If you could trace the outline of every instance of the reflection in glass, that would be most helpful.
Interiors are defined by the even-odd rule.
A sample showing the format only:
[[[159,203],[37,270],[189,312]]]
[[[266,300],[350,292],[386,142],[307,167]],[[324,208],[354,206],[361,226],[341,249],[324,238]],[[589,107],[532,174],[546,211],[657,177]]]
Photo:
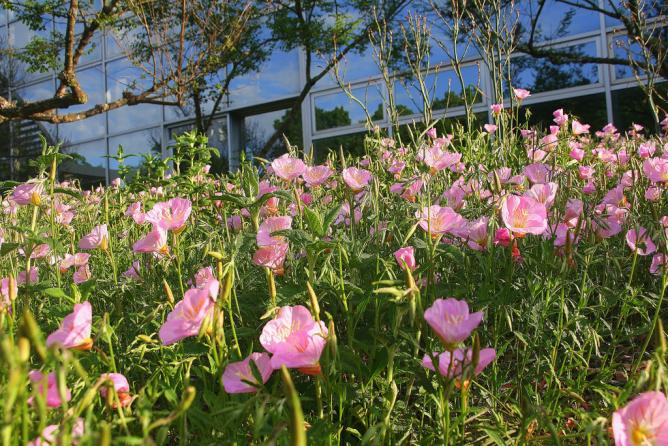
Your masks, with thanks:
[[[571,98],[562,98],[556,101],[544,102],[528,105],[532,115],[528,118],[528,125],[532,127],[537,127],[545,129],[554,124],[553,119],[553,111],[562,107],[565,112],[577,118],[583,123],[590,124],[593,131],[600,129],[607,123],[606,102],[604,93],[585,96],[579,96]],[[525,115],[524,110],[528,107],[522,107],[520,110],[520,116],[522,119]]]
[[[107,101],[112,102],[122,97],[125,90],[135,93],[142,92],[151,86],[152,80],[147,77],[143,70],[134,66],[127,58],[107,63]],[[108,112],[109,126],[109,132],[113,133],[155,124],[162,121],[162,106],[153,104],[141,104],[130,106],[125,106]]]
[[[53,26],[52,16],[43,16],[43,23],[46,29],[34,31],[29,28],[25,23],[18,21],[9,24],[9,46],[15,49],[20,50],[24,49],[34,38],[38,37],[48,41],[52,40]],[[29,71],[28,65],[10,56],[10,58],[15,66],[12,71],[14,75],[13,78],[15,82],[27,82],[45,76],[49,71],[49,67],[44,64],[36,63],[31,67],[33,71]]]
[[[364,52],[360,53],[356,52],[348,52],[343,59],[338,62],[338,74],[345,83],[366,79],[380,74],[378,67],[374,59],[372,48],[367,48]],[[314,54],[312,58],[311,75],[316,76],[326,67],[334,54],[318,55]],[[337,85],[335,69],[333,67],[326,76],[318,81],[317,86],[321,87]]]
[[[336,157],[340,146],[345,154],[351,154],[355,156],[360,156],[364,155],[364,140],[367,132],[363,132],[320,139],[313,141],[313,158],[315,164],[323,163],[328,157],[331,154]]]
[[[77,72],[77,78],[80,82],[81,86],[88,96],[88,101],[86,104],[74,106],[58,111],[62,114],[66,114],[84,111],[98,104],[102,104],[105,102],[104,81],[104,76],[101,65],[97,66]],[[106,130],[104,113],[90,117],[83,120],[59,125],[59,138],[66,144],[94,138],[104,135]]]
[[[514,88],[522,88],[530,90],[532,94],[585,85],[595,84],[599,82],[598,65],[577,63],[563,64],[555,64],[545,59],[538,59],[528,56],[521,56],[511,59],[511,71],[510,78],[512,79]],[[588,43],[557,49],[575,55],[597,56],[595,41]],[[506,96],[510,95],[507,85],[505,91]]]
[[[276,50],[267,61],[262,64],[258,71],[234,79],[230,84],[230,90],[229,99],[232,106],[255,104],[268,101],[272,99],[287,97],[299,93],[299,67],[297,50],[287,52]]]
[[[591,10],[571,6],[557,0],[521,0],[518,4],[520,25],[523,36],[527,39],[531,30],[532,20],[541,10],[534,37],[534,41],[546,41],[587,32],[599,30],[599,13]]]
[[[623,89],[612,91],[612,102],[614,123],[620,131],[625,131],[629,129],[633,123],[644,125],[649,132],[656,130],[652,112],[646,96],[639,87]],[[656,105],[661,109],[665,111],[668,104],[660,98],[665,96],[668,92],[668,85],[665,83],[661,83],[656,86],[659,94],[655,96]],[[663,118],[660,114],[659,120]]]
[[[20,148],[22,155],[26,154],[32,156],[41,152],[41,143],[39,139],[40,134],[44,135],[50,144],[55,144],[57,141],[57,125],[38,121],[26,121],[14,121],[14,145]],[[55,87],[53,79],[48,80],[12,91],[12,99],[21,104],[51,98],[55,92]]]
[[[340,92],[314,97],[315,119],[315,124],[316,130],[323,130],[332,128],[354,126],[363,126],[367,121],[367,116],[364,109],[356,102],[351,99],[344,93]],[[371,85],[368,87],[360,87],[352,90],[353,96],[362,102],[365,106],[369,115],[373,121],[380,121],[384,119],[383,103],[381,95],[376,85]]]
[[[227,116],[223,116],[214,119],[206,133],[209,147],[214,147],[219,150],[220,157],[213,154],[210,162],[211,168],[211,173],[226,173],[229,169],[229,164],[228,157],[229,153],[228,146]],[[174,127],[168,128],[169,138],[172,143],[177,136],[195,129],[195,126],[192,122]],[[168,149],[171,155],[171,146]]]
[[[61,163],[58,171],[60,180],[65,180],[78,179],[83,189],[87,189],[93,186],[106,183],[106,168],[107,164],[106,153],[106,143],[104,139],[73,146],[63,147],[62,152],[74,157]]]
[[[266,153],[262,153],[262,150],[269,139],[279,127],[280,128],[287,118],[287,110],[281,110],[249,116],[244,117],[243,126],[243,140],[247,159],[257,155],[268,159],[272,159],[279,156],[287,151],[286,145],[283,137],[279,138]],[[283,133],[291,144],[299,147],[303,146],[301,119],[301,113],[299,115],[290,120],[284,132]]]
[[[634,60],[640,65],[646,64],[646,60],[642,48],[638,42],[634,40],[630,40],[626,35],[612,37],[611,41],[614,57],[627,60]],[[635,75],[633,67],[626,65],[614,65],[614,76],[617,80],[634,78]],[[668,28],[664,28],[654,31],[654,37],[663,39],[665,43],[668,39]],[[650,63],[656,66],[656,57],[650,54]],[[646,74],[644,70],[638,68],[637,73],[640,77]]]
[[[476,65],[462,67],[462,77],[465,85],[464,89],[456,73],[452,70],[444,71],[426,76],[425,83],[432,110],[442,110],[465,105],[465,98],[471,104],[482,102],[483,95],[478,87],[479,81],[479,71]],[[417,80],[412,78],[395,81],[395,102],[397,110],[400,115],[410,115],[424,112],[424,100]]]
[[[144,162],[145,156],[150,156],[161,157],[161,132],[159,127],[154,128],[121,135],[109,138],[109,179],[112,180],[118,177],[119,162],[116,158],[118,152],[119,146],[122,146],[124,155],[123,165],[129,167],[134,171],[138,170]]]

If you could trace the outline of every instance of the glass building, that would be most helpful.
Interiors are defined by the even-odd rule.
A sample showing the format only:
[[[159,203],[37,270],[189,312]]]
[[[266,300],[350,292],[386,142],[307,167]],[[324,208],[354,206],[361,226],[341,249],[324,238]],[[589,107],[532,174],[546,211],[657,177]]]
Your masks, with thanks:
[[[63,142],[63,151],[75,157],[62,164],[60,178],[77,177],[85,185],[109,182],[117,176],[118,163],[111,157],[122,146],[129,165],[139,166],[145,156],[167,156],[175,135],[193,127],[194,112],[191,108],[144,104],[124,107],[77,122],[55,125],[30,121],[12,122],[0,125],[0,178],[22,180],[29,175],[28,161],[40,151],[39,133],[45,134],[50,143]],[[562,107],[598,128],[611,121],[620,128],[649,119],[648,110],[629,67],[590,64],[580,65],[558,65],[519,54],[512,59],[513,86],[532,90],[532,96],[524,102],[532,109],[532,119],[538,122],[548,122],[554,109]],[[301,51],[284,52],[276,50],[257,72],[234,79],[219,111],[213,118],[208,134],[210,143],[221,151],[224,166],[233,169],[238,165],[241,151],[251,153],[264,145],[305,84],[304,56]],[[300,119],[291,124],[287,133],[292,144],[314,151],[316,159],[321,158],[328,147],[342,146],[351,150],[362,141],[368,113],[374,123],[391,131],[386,110],[387,88],[369,50],[362,54],[349,54],[340,65],[339,73],[351,86],[353,94],[366,105],[366,111],[341,91],[332,75],[323,78],[311,91],[302,105]],[[464,114],[461,97],[476,91],[474,111],[485,120],[490,120],[489,107],[492,100],[490,75],[479,54],[470,48],[462,71],[466,86],[462,88],[442,47],[434,42],[430,58],[432,69],[425,80],[432,92],[435,117],[455,118]],[[78,67],[78,77],[92,104],[115,100],[130,86],[142,81],[141,74],[123,54],[112,32],[97,37],[93,51],[86,55]],[[625,37],[615,30],[620,25],[595,12],[577,8],[570,19],[566,32],[546,45],[573,49],[583,54],[605,57],[623,51],[614,41]],[[15,101],[29,101],[52,96],[56,87],[55,74],[31,74],[15,60],[5,57],[7,77],[0,84],[0,93]],[[420,121],[423,102],[413,83],[397,79],[392,88],[402,123]],[[20,50],[35,34],[6,11],[0,14],[0,45]],[[558,18],[570,8],[551,0],[541,25],[547,36],[560,22]],[[439,39],[439,24],[434,22],[432,32],[435,39]],[[313,70],[317,73],[324,62],[315,60]],[[66,25],[52,21],[46,24],[56,29]],[[86,109],[87,105],[69,108],[67,112]],[[212,104],[204,103],[204,112],[210,111]],[[531,0],[521,7],[532,8]]]

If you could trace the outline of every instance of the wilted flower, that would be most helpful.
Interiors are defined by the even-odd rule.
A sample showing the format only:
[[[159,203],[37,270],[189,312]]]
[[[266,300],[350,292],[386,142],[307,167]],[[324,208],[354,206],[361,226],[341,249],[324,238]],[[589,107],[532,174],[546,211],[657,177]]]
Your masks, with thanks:
[[[267,382],[273,373],[273,369],[269,355],[265,353],[251,353],[248,357],[241,361],[230,363],[227,366],[222,376],[222,381],[226,392],[231,394],[244,393],[252,393],[257,391],[259,384],[252,371],[250,363],[252,360],[260,374],[263,384]]]
[[[132,397],[130,395],[130,391],[129,384],[125,376],[119,373],[106,373],[101,375],[102,378],[108,381],[114,388],[119,400],[121,408],[129,406],[132,401]],[[100,394],[102,398],[107,398],[108,390],[106,386],[102,386],[100,389]],[[116,408],[117,406],[116,402],[112,400],[111,408]]]

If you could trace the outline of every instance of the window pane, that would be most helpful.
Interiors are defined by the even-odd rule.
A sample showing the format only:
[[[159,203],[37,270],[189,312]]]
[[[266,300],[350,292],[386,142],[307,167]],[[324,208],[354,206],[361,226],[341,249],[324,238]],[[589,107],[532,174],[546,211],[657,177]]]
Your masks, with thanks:
[[[23,50],[33,39],[37,37],[48,40],[52,40],[53,26],[52,16],[44,16],[43,23],[46,29],[35,31],[31,30],[26,24],[20,21],[9,24],[9,45],[18,51]],[[14,58],[13,62],[15,65],[14,69],[15,73],[14,78],[16,82],[27,82],[45,76],[49,71],[47,66],[42,64],[35,64],[36,72],[28,72],[28,65]]]
[[[106,143],[104,139],[63,148],[62,152],[74,157],[73,159],[64,161],[59,167],[59,176],[61,180],[78,179],[82,187],[86,189],[99,184],[105,184],[106,178],[106,167],[107,163],[106,154]]]
[[[140,68],[136,67],[127,59],[124,58],[107,64],[107,101],[112,102],[122,97],[124,91],[138,93],[150,87],[152,82]],[[162,106],[151,104],[140,104],[132,106],[126,106],[110,111],[108,115],[110,133],[122,131],[129,129],[148,126],[162,121]]]
[[[243,137],[245,150],[248,158],[257,155],[270,159],[274,158],[286,152],[286,148],[284,138],[280,137],[272,146],[269,151],[263,154],[262,150],[269,139],[282,125],[287,118],[287,110],[279,110],[271,112],[248,116],[244,118]],[[299,115],[290,120],[283,133],[291,144],[299,147],[303,146],[301,119],[301,113]]]
[[[540,13],[537,25],[535,37],[535,41],[546,41],[592,31],[598,31],[600,26],[599,13],[583,8],[579,8],[568,5],[557,0],[545,0],[541,10],[542,0],[522,0],[518,2],[519,18],[524,37],[528,39],[532,23],[532,19]]]
[[[94,106],[105,102],[104,83],[104,76],[101,64],[92,68],[83,70],[77,73],[77,77],[83,89],[88,96],[88,101],[86,104],[74,106],[60,110],[60,114],[67,114],[86,110]],[[59,125],[59,138],[65,142],[65,144],[90,139],[104,135],[106,130],[104,114],[100,114],[78,121]]]
[[[625,89],[617,90],[612,90],[612,100],[614,123],[620,130],[628,130],[633,123],[640,124],[646,127],[651,132],[655,127],[654,121],[648,101],[646,96],[639,87]],[[668,86],[665,82],[657,85],[658,92],[664,97],[668,91]],[[654,99],[658,102],[656,105],[665,111],[668,104],[657,97]],[[658,119],[663,119],[664,115],[660,114]]]
[[[275,50],[267,61],[263,64],[257,72],[248,74],[235,79],[230,83],[230,105],[235,106],[246,105],[267,102],[273,99],[286,97],[298,94],[300,89],[299,80],[299,66],[297,50],[286,52]]]
[[[522,88],[530,90],[533,94],[591,84],[599,83],[598,65],[574,63],[566,64],[554,64],[546,59],[539,59],[528,56],[521,56],[511,59],[511,76],[514,88]],[[595,41],[583,44],[557,49],[575,55],[597,56]],[[505,94],[510,95],[507,87]]]
[[[218,149],[220,156],[213,154],[210,164],[212,173],[223,173],[229,171],[228,150],[228,140],[227,119],[226,115],[213,120],[207,132],[206,132],[209,146]],[[171,149],[177,136],[195,129],[194,123],[186,123],[168,129],[169,138],[171,143],[169,149],[171,154]]]
[[[334,93],[315,97],[314,101],[315,113],[315,124],[316,130],[322,130],[339,127],[362,126],[367,122],[365,111],[359,104],[351,99],[344,93]],[[377,85],[371,85],[367,88],[363,87],[357,88],[352,90],[352,94],[359,100],[364,103],[369,114],[374,121],[379,121],[383,120],[383,102]]]
[[[598,94],[562,99],[556,101],[544,102],[536,104],[532,104],[528,106],[531,112],[531,116],[528,122],[528,126],[535,126],[545,129],[554,124],[552,114],[554,110],[561,108],[567,113],[576,117],[583,123],[590,124],[593,131],[601,128],[608,122],[607,117],[605,94]],[[522,107],[520,114],[520,118],[524,117],[524,111],[528,107]]]
[[[345,56],[338,64],[338,74],[345,83],[367,79],[380,74],[371,48],[367,48],[364,52],[360,53],[356,52],[349,52]],[[318,55],[313,54],[312,58],[311,75],[315,76],[325,69],[334,54]],[[337,85],[336,76],[334,69],[330,69],[328,74],[318,81],[317,86],[322,87]]]
[[[452,70],[426,75],[425,82],[428,96],[433,110],[442,110],[465,105],[464,99],[467,98],[470,104],[482,102],[483,97],[481,92],[478,88],[479,78],[478,66],[473,66],[462,67],[462,76],[465,86],[464,90],[456,73]],[[410,115],[424,112],[424,105],[423,96],[420,91],[419,82],[415,79],[404,79],[395,82],[395,104],[400,115]]]
[[[43,134],[51,145],[57,143],[57,125],[48,123],[36,121],[21,121],[15,123],[14,129],[15,140],[14,142],[15,146],[21,148],[22,152],[29,154],[41,153],[41,143],[39,139],[39,134]],[[16,101],[20,104],[51,98],[55,92],[55,87],[53,79],[48,80],[12,91],[12,99]]]
[[[630,40],[625,34],[611,37],[611,44],[614,57],[626,60],[632,59],[642,65],[646,63],[646,59],[643,53],[642,48],[639,43],[634,40]],[[632,67],[627,65],[615,65],[613,71],[615,80],[630,79],[635,77],[634,72]],[[663,39],[665,42],[668,38],[668,28],[663,28],[659,30],[655,30],[655,37]],[[656,65],[656,58],[652,55],[650,55],[651,64]],[[644,70],[638,70],[638,74],[642,76],[645,75]]]
[[[351,134],[321,139],[313,141],[314,159],[316,164],[323,163],[327,158],[330,153],[336,154],[341,146],[345,154],[352,154],[355,156],[364,156],[364,140],[367,133],[365,132]]]
[[[115,137],[109,138],[109,153],[110,157],[109,162],[109,179],[112,180],[118,177],[119,162],[114,158],[117,154],[119,146],[122,146],[124,155],[129,157],[124,159],[123,165],[130,167],[132,171],[136,171],[144,162],[143,155],[161,157],[161,133],[160,128],[154,128],[121,135]]]

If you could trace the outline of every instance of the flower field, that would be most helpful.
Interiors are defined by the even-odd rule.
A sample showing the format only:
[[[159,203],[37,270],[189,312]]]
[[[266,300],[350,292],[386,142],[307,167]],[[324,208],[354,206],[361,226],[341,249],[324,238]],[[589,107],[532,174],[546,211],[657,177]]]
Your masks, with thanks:
[[[45,147],[37,177],[23,184],[6,184],[0,226],[0,341],[3,365],[0,369],[0,436],[3,445],[347,444],[546,445],[668,445],[668,416],[664,293],[667,285],[668,185],[668,142],[640,127],[591,129],[561,109],[554,112],[554,124],[547,130],[521,128],[510,109],[492,107],[496,121],[483,131],[445,130],[438,122],[391,139],[377,131],[366,138],[362,159],[334,152],[320,165],[293,152],[271,161],[243,162],[239,171],[223,176],[208,173],[209,150],[200,140],[183,138],[171,173],[141,171],[93,191],[54,179],[62,157],[57,148]]]

